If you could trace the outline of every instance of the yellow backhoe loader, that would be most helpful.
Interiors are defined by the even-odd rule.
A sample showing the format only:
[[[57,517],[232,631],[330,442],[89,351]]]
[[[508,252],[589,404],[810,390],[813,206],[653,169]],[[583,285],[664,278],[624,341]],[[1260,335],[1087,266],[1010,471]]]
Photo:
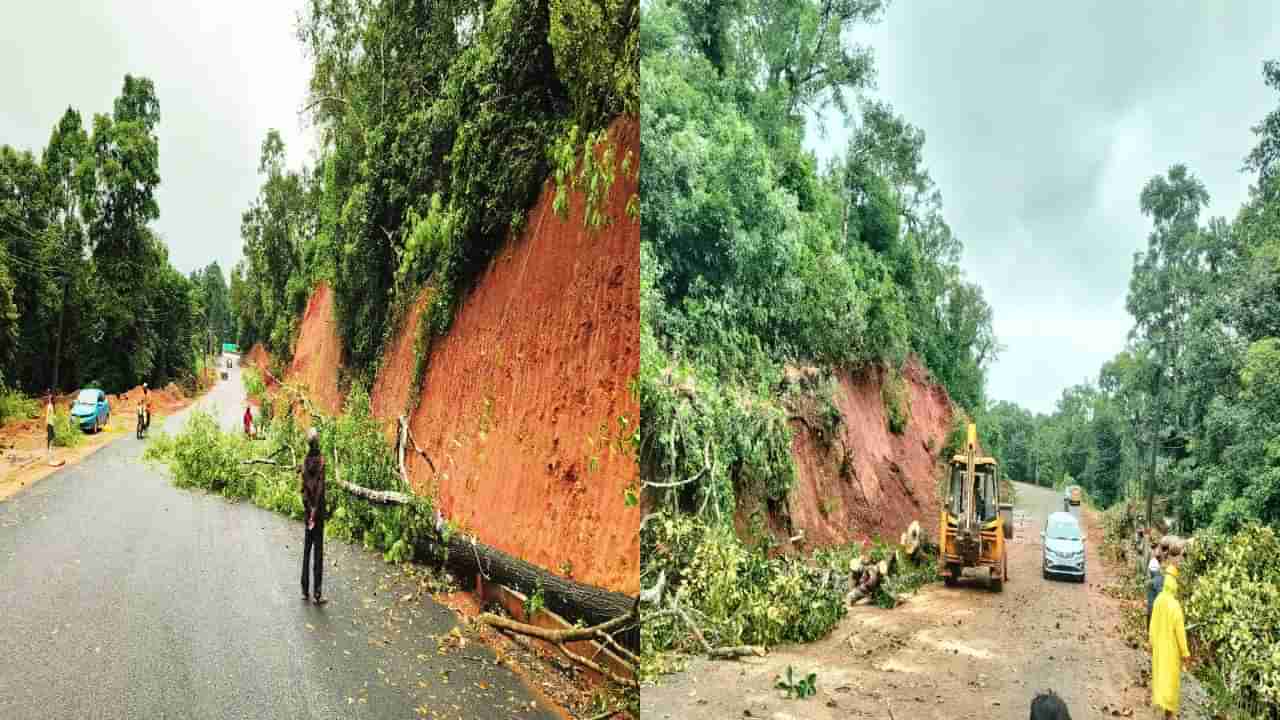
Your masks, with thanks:
[[[1001,502],[995,458],[979,456],[976,425],[969,423],[965,451],[952,457],[944,505],[940,513],[939,556],[940,573],[948,586],[954,585],[961,577],[964,568],[987,567],[992,589],[1000,592],[1008,576],[1006,540],[1013,538],[1012,503]]]

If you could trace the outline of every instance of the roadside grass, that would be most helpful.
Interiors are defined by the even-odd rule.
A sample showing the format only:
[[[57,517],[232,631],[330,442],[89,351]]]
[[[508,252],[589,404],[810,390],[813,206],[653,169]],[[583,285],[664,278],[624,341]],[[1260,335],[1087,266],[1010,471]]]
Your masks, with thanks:
[[[256,368],[250,367],[244,367],[241,372],[242,381],[248,397],[261,402],[265,394],[266,389],[260,373]]]
[[[40,413],[40,401],[36,398],[29,397],[17,390],[0,387],[0,425],[13,420],[24,420],[38,418]]]

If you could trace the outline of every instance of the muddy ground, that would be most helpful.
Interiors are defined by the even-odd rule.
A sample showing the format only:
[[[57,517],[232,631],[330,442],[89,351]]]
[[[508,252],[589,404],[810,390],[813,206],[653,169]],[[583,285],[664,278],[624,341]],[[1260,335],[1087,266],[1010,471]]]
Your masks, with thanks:
[[[693,660],[686,672],[664,678],[658,686],[641,689],[641,713],[646,719],[751,718],[791,719],[882,718],[917,720],[972,718],[1024,720],[1036,690],[1052,689],[1065,699],[1074,718],[1152,717],[1146,680],[1147,656],[1121,639],[1121,602],[1102,592],[1119,572],[1101,559],[1101,532],[1088,511],[1087,581],[1042,578],[1040,533],[1048,514],[1061,508],[1061,495],[1053,490],[1017,484],[1018,526],[1010,550],[1010,579],[1001,594],[987,589],[984,577],[968,578],[954,589],[935,584],[922,589],[896,610],[885,610],[858,605],[827,638],[811,644],[773,648],[768,657],[734,662]],[[790,666],[798,673],[816,672],[817,695],[805,700],[783,699],[773,681]],[[1204,717],[1202,692],[1184,677],[1183,719]]]
[[[37,417],[13,420],[0,427],[0,502],[43,479],[62,467],[77,464],[115,440],[133,433],[136,428],[136,412],[142,396],[140,385],[126,392],[109,396],[111,411],[108,422],[97,434],[85,433],[75,447],[55,447],[47,454],[43,402],[40,398]],[[152,391],[153,421],[158,422],[188,406],[194,401],[171,383],[168,387]],[[75,392],[55,398],[55,405],[60,409],[68,409],[74,400]]]

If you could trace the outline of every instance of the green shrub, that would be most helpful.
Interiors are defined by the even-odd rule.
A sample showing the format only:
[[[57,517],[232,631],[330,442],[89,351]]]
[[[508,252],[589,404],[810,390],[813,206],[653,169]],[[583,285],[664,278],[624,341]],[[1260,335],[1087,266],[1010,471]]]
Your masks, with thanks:
[[[722,520],[730,519],[736,505],[737,487],[748,483],[761,485],[768,500],[783,500],[794,482],[795,470],[791,454],[791,432],[785,407],[746,388],[721,383],[712,373],[688,365],[651,374],[640,373],[641,423],[641,471],[643,479],[664,483],[691,481],[667,491],[666,497],[674,506]]]
[[[891,368],[885,373],[881,390],[882,401],[884,405],[890,431],[895,434],[903,434],[910,419],[911,411],[909,389],[899,371]]]
[[[1226,703],[1251,711],[1254,718],[1280,718],[1280,539],[1273,528],[1252,524],[1230,537],[1214,533],[1197,536],[1184,567],[1184,582],[1179,590],[1186,601],[1187,624],[1194,627],[1193,638],[1203,644],[1210,661],[1205,672],[1217,677],[1227,696]]]
[[[6,423],[12,420],[19,420],[38,418],[41,410],[40,400],[34,398],[30,398],[15,390],[0,387],[0,424]]]
[[[644,585],[651,585],[659,573],[665,573],[669,589],[681,607],[688,611],[713,645],[760,644],[770,646],[783,642],[814,641],[829,632],[847,612],[844,602],[848,552],[826,551],[814,555],[812,566],[796,559],[768,557],[765,548],[748,548],[735,535],[731,525],[708,525],[686,514],[660,513],[648,522],[642,536],[642,555],[646,560]],[[676,668],[669,652],[699,652],[697,642],[678,618],[666,616],[642,623],[642,674],[649,676]]]
[[[84,441],[84,433],[81,429],[78,422],[71,416],[68,410],[55,408],[54,427],[54,446],[69,448],[79,446]]]
[[[250,398],[261,401],[265,395],[266,389],[265,384],[258,370],[254,368],[244,368],[242,371],[242,381],[246,391],[246,395]]]
[[[225,433],[220,430],[217,420],[211,412],[200,408],[191,412],[182,431],[175,436],[161,433],[149,443],[144,455],[146,460],[167,462],[174,476],[175,484],[181,487],[196,487],[231,498],[246,499],[253,497],[253,477],[241,461],[250,457],[250,442],[240,433]]]

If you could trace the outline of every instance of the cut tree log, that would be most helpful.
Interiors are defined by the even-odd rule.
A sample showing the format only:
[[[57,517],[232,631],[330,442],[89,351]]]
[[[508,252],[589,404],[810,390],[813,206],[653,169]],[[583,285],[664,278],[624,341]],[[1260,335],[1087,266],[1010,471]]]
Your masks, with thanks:
[[[460,532],[444,533],[444,519],[437,510],[435,520],[435,532],[431,537],[421,539],[422,546],[414,548],[420,557],[440,557],[447,569],[464,582],[474,582],[478,577],[487,582],[502,584],[529,597],[541,590],[544,606],[569,621],[594,626],[634,611],[639,599],[627,595],[572,581],[480,542],[473,537]],[[342,479],[337,454],[334,450],[333,483],[354,495],[379,504],[425,506],[423,499],[410,493],[366,488]],[[638,625],[618,634],[615,638],[631,652],[639,650],[639,629]],[[298,470],[296,465],[288,466],[267,458],[241,461],[243,465],[262,465],[283,466]]]
[[[445,521],[437,509],[435,521],[436,532],[430,537],[420,539],[422,546],[414,548],[420,557],[441,557],[445,567],[464,583],[481,578],[486,582],[502,584],[529,597],[541,591],[545,607],[571,622],[581,622],[588,626],[598,625],[633,611],[639,600],[628,595],[575,582],[480,542],[472,536],[459,532],[444,533]],[[368,489],[341,479],[335,451],[334,480],[337,485],[357,496],[382,504],[416,505],[422,502],[421,498],[408,493]],[[633,652],[639,649],[639,627],[634,627],[616,636],[618,641]],[[402,478],[408,487],[403,461],[405,444],[401,443],[400,455]],[[407,434],[407,423],[401,418],[402,434]]]
[[[444,565],[459,579],[483,577],[485,582],[499,583],[532,598],[540,587],[545,607],[571,622],[582,622],[588,626],[598,625],[633,611],[637,600],[624,594],[578,583],[559,576],[460,533],[452,533],[443,544],[446,550]],[[639,627],[634,627],[617,636],[617,640],[633,652],[639,650]]]

